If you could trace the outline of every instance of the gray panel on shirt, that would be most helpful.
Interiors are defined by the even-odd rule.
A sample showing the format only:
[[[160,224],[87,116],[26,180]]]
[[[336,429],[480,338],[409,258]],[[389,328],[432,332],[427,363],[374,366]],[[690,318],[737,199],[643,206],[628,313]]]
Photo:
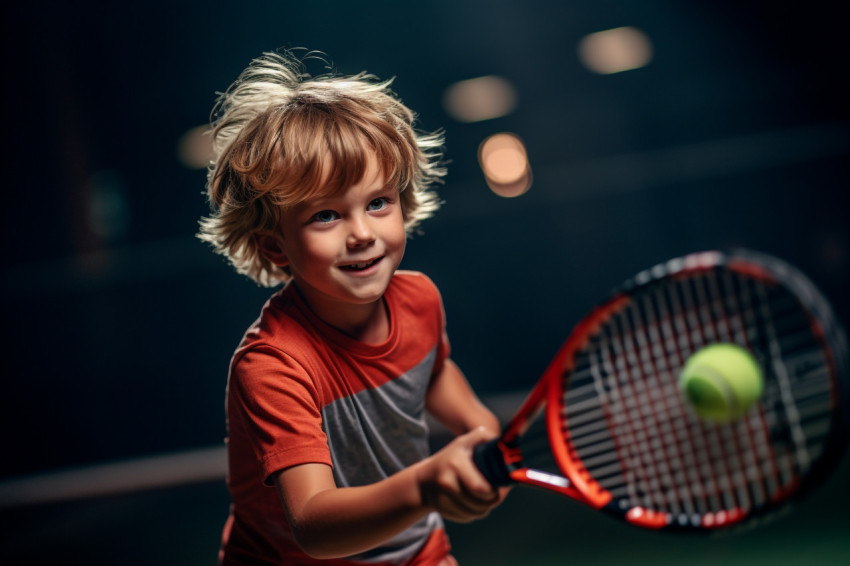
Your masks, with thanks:
[[[323,423],[334,465],[333,473],[338,487],[350,487],[375,483],[427,457],[429,453],[428,428],[424,413],[424,402],[436,356],[435,348],[416,366],[401,376],[374,389],[368,389],[351,396],[334,401],[323,409]],[[399,563],[415,554],[433,529],[443,525],[439,514],[433,513],[379,548],[355,557],[366,562],[390,561]]]

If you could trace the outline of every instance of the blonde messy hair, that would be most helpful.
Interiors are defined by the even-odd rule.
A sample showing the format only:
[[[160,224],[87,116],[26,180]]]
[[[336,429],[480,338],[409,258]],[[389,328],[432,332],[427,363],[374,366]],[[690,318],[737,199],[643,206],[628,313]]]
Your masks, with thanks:
[[[265,258],[259,249],[255,235],[265,231],[278,231],[282,208],[294,206],[309,199],[331,195],[362,180],[370,156],[376,157],[388,185],[398,187],[408,235],[440,206],[432,187],[446,174],[440,163],[443,138],[441,132],[423,133],[414,129],[415,114],[390,90],[391,80],[381,81],[366,72],[351,76],[331,74],[313,77],[306,73],[304,61],[287,52],[272,52],[255,59],[218,100],[213,110],[212,132],[215,157],[208,171],[207,190],[212,212],[200,221],[199,239],[209,243],[241,273],[268,287],[289,279],[288,273]]]

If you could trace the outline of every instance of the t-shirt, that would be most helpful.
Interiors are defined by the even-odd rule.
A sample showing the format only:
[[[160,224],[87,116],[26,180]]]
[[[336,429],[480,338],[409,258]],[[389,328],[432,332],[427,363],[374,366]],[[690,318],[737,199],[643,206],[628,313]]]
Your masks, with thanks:
[[[385,342],[375,345],[362,343],[329,326],[313,314],[294,285],[288,285],[270,298],[258,319],[247,332],[233,357],[227,391],[229,486],[232,499],[231,514],[223,536],[222,559],[225,564],[329,564],[308,558],[297,546],[271,476],[282,469],[304,463],[330,464],[338,487],[365,485],[378,482],[428,456],[428,430],[424,414],[425,393],[433,376],[440,371],[449,350],[440,295],[432,282],[423,274],[399,271],[392,279],[384,295],[391,329]],[[379,548],[338,563],[406,564],[428,543],[429,549],[448,549],[439,514],[432,513]]]

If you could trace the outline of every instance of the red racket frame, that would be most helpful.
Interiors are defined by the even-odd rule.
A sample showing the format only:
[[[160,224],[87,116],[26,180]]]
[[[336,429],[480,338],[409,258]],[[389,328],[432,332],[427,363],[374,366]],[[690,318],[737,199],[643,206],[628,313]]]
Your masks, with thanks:
[[[569,438],[569,430],[565,428],[564,374],[574,371],[575,356],[611,317],[628,306],[631,301],[630,291],[642,285],[640,275],[627,284],[577,325],[551,362],[538,382],[495,443],[510,481],[500,483],[519,483],[546,489],[580,501],[596,509],[605,509],[621,516],[629,523],[645,528],[658,529],[673,526],[668,513],[655,511],[637,505],[624,510],[614,507],[612,494],[599,484],[587,470]],[[682,257],[683,267],[678,273],[668,274],[673,277],[687,277],[699,272],[713,269],[722,263],[730,270],[771,285],[782,284],[768,268],[758,263],[762,256],[750,257],[751,252],[743,252],[741,256],[727,255],[712,251]],[[523,455],[517,443],[544,408],[545,425],[552,454],[563,477],[523,466]],[[820,312],[820,318],[810,314],[809,319],[813,334],[822,342],[832,381],[841,394],[834,397],[837,412],[840,398],[847,395],[845,386],[839,384],[842,370],[834,356],[821,321],[827,314]],[[711,529],[733,525],[748,517],[748,513],[741,509],[732,508],[716,513],[708,513],[695,525],[688,525],[689,528]],[[779,504],[799,489],[800,485],[792,484],[772,496],[772,504]],[[830,317],[829,324],[838,327],[838,334],[843,340],[843,333],[835,320]],[[837,445],[831,459],[837,460],[838,449]],[[832,316],[824,302],[821,308],[827,309],[828,316]],[[846,436],[846,430],[842,430],[840,436]],[[846,429],[846,423],[839,424]]]

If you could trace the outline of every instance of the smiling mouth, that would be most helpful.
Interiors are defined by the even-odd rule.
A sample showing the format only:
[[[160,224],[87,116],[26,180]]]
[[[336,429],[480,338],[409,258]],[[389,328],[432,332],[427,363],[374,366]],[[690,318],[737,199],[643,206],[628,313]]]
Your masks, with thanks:
[[[367,262],[349,264],[345,265],[340,265],[339,268],[344,271],[348,271],[352,272],[363,271],[375,265],[383,259],[383,257],[379,257]]]

